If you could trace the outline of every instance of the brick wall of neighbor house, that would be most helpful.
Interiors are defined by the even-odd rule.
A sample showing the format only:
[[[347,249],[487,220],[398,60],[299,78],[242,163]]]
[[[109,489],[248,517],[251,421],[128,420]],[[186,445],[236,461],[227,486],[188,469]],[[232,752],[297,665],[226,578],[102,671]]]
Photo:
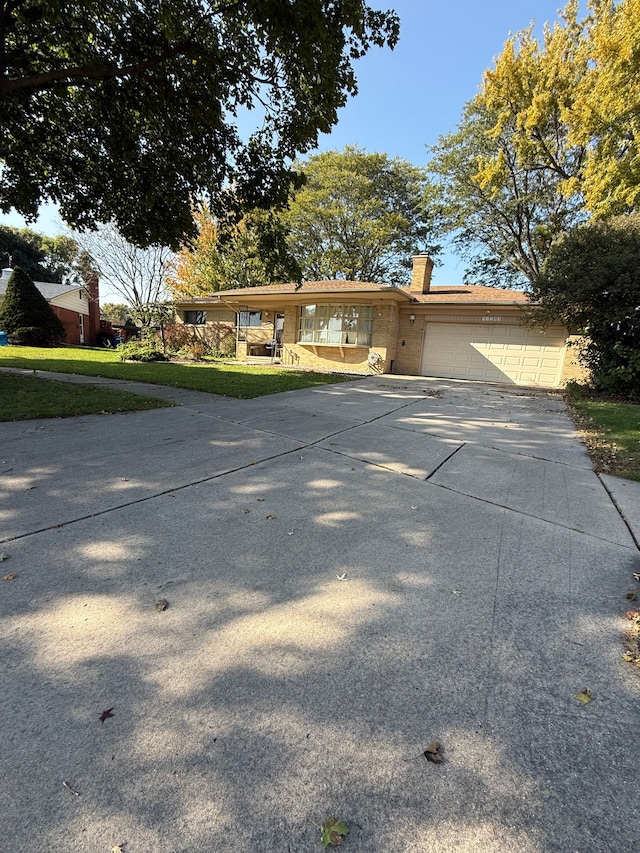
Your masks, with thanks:
[[[571,335],[568,339],[568,343],[562,375],[562,384],[572,381],[583,383],[587,382],[590,374],[578,360],[578,344],[584,339],[580,336],[576,335]]]
[[[79,312],[74,311],[58,306],[52,305],[51,308],[63,323],[65,331],[65,343],[73,345],[79,345],[82,343],[80,339],[80,317]],[[84,335],[84,343],[88,345],[87,335],[89,323],[89,315],[83,315]]]
[[[89,294],[89,312],[88,323],[86,320],[85,337],[86,344],[94,347],[97,343],[97,337],[100,331],[100,315],[99,292],[99,280],[97,275],[93,274],[87,278],[86,286]]]
[[[395,339],[398,320],[398,310],[395,304],[386,304],[375,307],[371,347],[349,346],[329,346],[297,343],[300,312],[300,307],[295,305],[285,306],[285,312],[282,360],[283,364],[305,367],[312,367],[329,370],[346,370],[359,373],[370,373],[371,369],[368,359],[371,352],[378,352],[383,360],[376,368],[377,372],[387,372],[396,352]]]

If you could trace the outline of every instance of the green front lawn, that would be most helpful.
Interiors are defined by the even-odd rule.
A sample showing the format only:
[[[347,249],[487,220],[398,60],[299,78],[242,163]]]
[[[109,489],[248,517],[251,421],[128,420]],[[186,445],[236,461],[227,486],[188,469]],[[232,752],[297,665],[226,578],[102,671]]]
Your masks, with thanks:
[[[350,380],[355,377],[342,374],[321,373],[246,365],[153,363],[149,364],[120,362],[114,350],[69,347],[45,348],[8,346],[0,348],[0,366],[43,370],[139,381],[184,388],[245,399],[281,392]]]
[[[40,418],[65,417],[90,414],[106,414],[151,409],[169,406],[165,401],[97,385],[74,384],[0,372],[0,421],[15,421]]]
[[[640,481],[640,404],[636,403],[615,401],[597,395],[571,394],[568,399],[568,403],[597,472],[610,474],[632,480]]]

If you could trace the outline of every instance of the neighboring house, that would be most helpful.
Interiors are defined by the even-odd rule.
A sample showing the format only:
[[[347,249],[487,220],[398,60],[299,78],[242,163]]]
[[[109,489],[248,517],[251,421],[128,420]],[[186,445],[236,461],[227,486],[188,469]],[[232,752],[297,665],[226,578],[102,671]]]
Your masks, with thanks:
[[[99,292],[97,276],[92,276],[86,286],[80,286],[34,281],[35,285],[48,302],[65,327],[65,344],[75,344],[96,345],[100,326]],[[0,305],[4,299],[7,284],[13,269],[2,269],[0,280]]]
[[[482,286],[430,286],[433,261],[426,254],[413,257],[412,279],[409,288],[340,280],[279,285],[222,291],[211,296],[177,301],[179,321],[192,325],[206,339],[208,331],[226,324],[236,330],[236,357],[240,360],[270,354],[285,365],[364,373],[379,372],[510,383],[524,386],[557,387],[582,374],[567,346],[570,339],[566,328],[559,324],[542,331],[521,325],[521,308],[527,301],[525,293]]]

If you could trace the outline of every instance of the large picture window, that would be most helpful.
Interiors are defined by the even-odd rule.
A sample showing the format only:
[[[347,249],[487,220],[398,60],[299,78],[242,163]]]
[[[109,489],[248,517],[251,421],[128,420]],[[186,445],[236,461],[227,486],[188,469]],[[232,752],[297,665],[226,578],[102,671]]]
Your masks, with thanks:
[[[302,306],[300,316],[299,335],[298,339],[299,343],[335,345],[371,346],[374,311],[374,305],[330,305],[310,305]]]

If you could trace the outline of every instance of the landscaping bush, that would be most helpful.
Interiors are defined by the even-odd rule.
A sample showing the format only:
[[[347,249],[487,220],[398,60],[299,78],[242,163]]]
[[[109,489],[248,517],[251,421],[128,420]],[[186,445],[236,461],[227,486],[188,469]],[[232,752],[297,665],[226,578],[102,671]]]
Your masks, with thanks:
[[[206,357],[210,357],[213,355],[211,347],[206,341],[200,340],[195,340],[187,343],[181,347],[177,354],[183,358],[198,361],[204,360]]]
[[[12,343],[33,346],[50,346],[62,342],[65,338],[64,326],[47,301],[26,273],[20,267],[15,267],[8,281],[4,300],[0,309],[0,329],[9,333]]]
[[[151,362],[167,362],[169,359],[157,347],[153,341],[145,340],[140,341],[136,340],[132,340],[117,347],[116,352],[121,361],[132,361],[148,363]]]
[[[235,356],[235,329],[226,324],[220,323],[213,323],[201,328],[185,324],[170,324],[164,327],[164,339],[167,350],[184,358],[199,360],[206,357],[215,358],[226,358]]]
[[[169,324],[164,327],[164,334],[165,344],[169,352],[177,353],[194,339],[194,335],[192,327],[184,324]]]

